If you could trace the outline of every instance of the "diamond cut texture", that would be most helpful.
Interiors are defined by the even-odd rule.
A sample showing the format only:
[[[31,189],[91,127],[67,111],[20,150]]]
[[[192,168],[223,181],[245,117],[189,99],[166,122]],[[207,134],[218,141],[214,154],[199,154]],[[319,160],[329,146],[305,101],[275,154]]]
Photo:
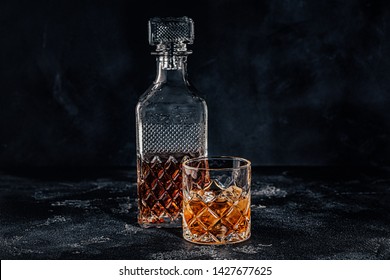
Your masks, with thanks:
[[[164,44],[171,43],[181,43],[192,44],[194,40],[194,27],[193,20],[187,17],[183,17],[175,18],[169,17],[171,18],[154,18],[150,19],[149,24],[149,41],[150,45]]]
[[[180,170],[182,158],[177,159],[171,156],[165,161],[158,156],[154,156],[150,162],[148,161],[138,162],[138,170],[139,174],[138,178],[138,193],[140,212],[138,218],[140,223],[146,227],[155,224],[162,226],[164,224],[169,225],[176,224],[180,226],[180,217],[182,206],[182,193],[181,189],[182,183],[182,178]]]
[[[199,123],[185,124],[168,124],[170,125],[160,124],[144,123],[142,126],[142,139],[143,137],[142,148],[144,153],[191,153],[195,153],[201,151],[205,144],[203,139],[205,134],[205,126]]]
[[[223,211],[215,211],[215,208],[215,202],[210,203],[202,198],[196,203],[189,203],[186,207],[186,212],[191,212],[189,218],[184,217],[183,221],[184,237],[188,240],[197,243],[233,243],[247,240],[250,234],[250,226],[251,222],[250,217],[250,208],[245,206],[242,208],[239,204],[243,202],[249,206],[249,201],[250,193],[244,194],[243,192],[236,202],[231,204],[227,209],[223,209]],[[206,206],[204,207],[196,207],[200,203]],[[226,202],[222,203],[226,206]]]

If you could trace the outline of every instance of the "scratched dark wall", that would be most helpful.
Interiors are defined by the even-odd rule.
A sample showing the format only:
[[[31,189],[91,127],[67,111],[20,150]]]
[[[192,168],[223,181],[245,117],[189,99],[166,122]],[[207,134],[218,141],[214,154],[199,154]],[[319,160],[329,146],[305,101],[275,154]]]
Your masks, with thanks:
[[[155,74],[155,62],[147,41],[147,20],[153,16],[191,16],[195,22],[196,40],[191,49],[195,52],[189,59],[189,74],[195,86],[201,91],[209,106],[209,154],[239,155],[252,160],[255,165],[389,165],[390,160],[390,5],[385,1],[302,1],[260,0],[190,1],[138,1],[136,5],[134,1],[0,1],[0,166],[134,166],[135,144],[134,110],[138,98],[152,82]]]

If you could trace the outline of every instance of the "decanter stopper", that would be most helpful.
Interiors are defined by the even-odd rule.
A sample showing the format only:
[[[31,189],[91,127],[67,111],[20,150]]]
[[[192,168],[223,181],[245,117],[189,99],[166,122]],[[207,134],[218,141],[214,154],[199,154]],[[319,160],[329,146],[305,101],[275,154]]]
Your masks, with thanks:
[[[153,46],[157,46],[156,53],[157,54],[161,55],[161,53],[174,54],[172,55],[188,54],[192,52],[187,50],[187,44],[193,44],[194,38],[194,24],[192,19],[188,17],[180,17],[176,18],[172,17],[164,18],[154,17],[149,20],[149,26],[148,30],[149,36],[149,44]]]

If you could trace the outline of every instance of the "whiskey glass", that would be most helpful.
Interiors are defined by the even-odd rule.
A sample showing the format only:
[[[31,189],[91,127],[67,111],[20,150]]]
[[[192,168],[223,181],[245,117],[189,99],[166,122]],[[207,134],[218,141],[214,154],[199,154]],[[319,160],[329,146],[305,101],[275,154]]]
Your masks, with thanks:
[[[214,245],[238,243],[247,240],[251,234],[251,213],[250,209],[251,199],[250,191],[251,179],[251,164],[248,160],[237,157],[203,157],[186,160],[182,165],[183,193],[183,235],[184,239],[193,243]]]

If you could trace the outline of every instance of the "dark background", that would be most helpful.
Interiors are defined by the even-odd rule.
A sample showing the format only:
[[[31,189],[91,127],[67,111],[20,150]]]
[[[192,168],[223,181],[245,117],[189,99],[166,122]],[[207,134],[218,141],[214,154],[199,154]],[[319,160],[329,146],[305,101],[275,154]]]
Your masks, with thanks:
[[[255,1],[232,0],[218,1],[45,1],[0,1],[0,167],[75,166],[129,167],[135,164],[135,125],[134,112],[137,99],[153,81],[155,74],[155,62],[147,38],[147,20],[154,16],[189,16],[195,20],[196,43],[190,47],[195,53],[189,57],[189,75],[194,84],[202,93],[209,106],[209,155],[236,155],[248,158],[256,165],[337,165],[350,166],[363,165],[378,166],[390,164],[390,33],[390,10],[387,1],[286,1],[277,0]]]

